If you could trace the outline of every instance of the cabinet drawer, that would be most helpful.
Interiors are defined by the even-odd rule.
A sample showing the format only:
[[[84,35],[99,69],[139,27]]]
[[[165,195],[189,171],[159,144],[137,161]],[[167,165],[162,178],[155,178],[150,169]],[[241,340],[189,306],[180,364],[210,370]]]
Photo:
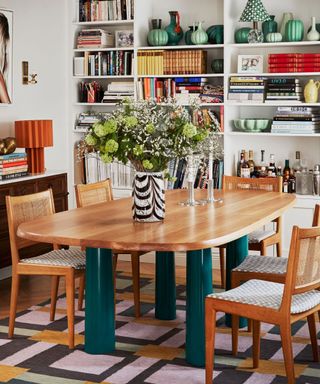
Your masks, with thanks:
[[[50,188],[52,189],[54,195],[60,194],[64,194],[67,192],[66,189],[66,180],[64,175],[56,177],[53,177],[42,179],[37,182],[39,192],[47,190]]]

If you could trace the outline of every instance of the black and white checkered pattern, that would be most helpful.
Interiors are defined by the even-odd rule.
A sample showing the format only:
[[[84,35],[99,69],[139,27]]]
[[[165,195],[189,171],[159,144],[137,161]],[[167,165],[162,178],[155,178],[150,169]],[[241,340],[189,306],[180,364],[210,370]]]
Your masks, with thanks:
[[[248,272],[280,274],[285,274],[287,269],[287,263],[288,259],[284,257],[263,256],[257,255],[248,255],[245,259],[239,266],[233,269],[233,271],[238,272]]]

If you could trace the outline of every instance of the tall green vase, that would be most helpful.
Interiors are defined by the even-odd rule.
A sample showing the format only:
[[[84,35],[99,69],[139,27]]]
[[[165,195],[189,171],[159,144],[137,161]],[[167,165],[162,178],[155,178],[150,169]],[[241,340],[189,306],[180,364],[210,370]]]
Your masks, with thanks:
[[[277,22],[273,19],[275,19],[275,16],[274,15],[270,15],[270,20],[266,21],[265,20],[262,24],[262,29],[264,37],[264,40],[266,40],[266,38],[267,34],[272,33],[273,33],[277,32],[278,26]]]
[[[302,41],[304,36],[304,25],[302,21],[300,20],[294,19],[296,20],[290,20],[286,23],[285,36],[285,40],[289,42],[300,41]]]
[[[178,45],[183,36],[183,31],[180,25],[180,16],[178,12],[179,11],[169,11],[170,17],[170,24],[164,29],[167,31],[168,35],[168,45],[175,46],[173,45]]]

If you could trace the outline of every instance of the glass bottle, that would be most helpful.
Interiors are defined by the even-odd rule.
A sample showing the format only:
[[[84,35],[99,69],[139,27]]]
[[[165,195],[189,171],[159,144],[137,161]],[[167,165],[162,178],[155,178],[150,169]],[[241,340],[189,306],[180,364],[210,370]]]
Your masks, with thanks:
[[[274,154],[270,154],[270,160],[267,173],[268,177],[276,177],[276,170],[275,159]]]
[[[237,176],[240,177],[241,177],[241,166],[244,161],[244,156],[245,150],[241,150],[240,156],[240,160],[238,161],[237,168]]]
[[[254,172],[254,168],[255,164],[253,159],[254,155],[253,154],[253,150],[249,150],[249,157],[248,162],[250,169],[250,174],[251,178]]]
[[[241,170],[241,177],[244,178],[250,178],[250,166],[248,162],[248,154],[246,151],[244,154],[244,161],[242,162],[240,172]]]
[[[301,155],[300,151],[296,151],[296,160],[293,165],[293,173],[295,174],[297,173],[301,173],[302,170]]]
[[[261,150],[261,155],[260,168],[259,177],[266,177],[267,175],[267,165],[265,161],[265,150]]]
[[[285,161],[285,166],[283,171],[284,175],[287,171],[290,175],[290,168],[289,161],[287,158]]]

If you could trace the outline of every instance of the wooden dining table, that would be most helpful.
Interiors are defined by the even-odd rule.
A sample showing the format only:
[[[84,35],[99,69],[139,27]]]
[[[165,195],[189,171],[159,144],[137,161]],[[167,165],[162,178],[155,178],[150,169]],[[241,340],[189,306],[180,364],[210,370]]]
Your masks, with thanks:
[[[290,207],[294,205],[295,199],[293,195],[253,190],[217,191],[216,195],[223,201],[204,205],[184,206],[179,203],[187,199],[187,190],[166,191],[166,216],[162,222],[144,223],[133,221],[131,214],[132,199],[128,198],[66,211],[21,224],[18,228],[18,236],[39,242],[62,244],[72,246],[81,246],[86,248],[86,289],[85,312],[85,352],[93,354],[102,354],[111,353],[115,348],[114,285],[112,263],[112,251],[156,251],[155,317],[164,320],[173,320],[176,316],[176,304],[174,251],[186,251],[187,278],[186,305],[186,360],[193,366],[204,366],[205,356],[204,311],[204,297],[213,292],[212,279],[212,259],[211,248],[227,243],[226,273],[227,289],[230,288],[230,270],[240,264],[248,254],[248,234],[280,216]],[[195,199],[205,199],[206,190],[195,190]]]

